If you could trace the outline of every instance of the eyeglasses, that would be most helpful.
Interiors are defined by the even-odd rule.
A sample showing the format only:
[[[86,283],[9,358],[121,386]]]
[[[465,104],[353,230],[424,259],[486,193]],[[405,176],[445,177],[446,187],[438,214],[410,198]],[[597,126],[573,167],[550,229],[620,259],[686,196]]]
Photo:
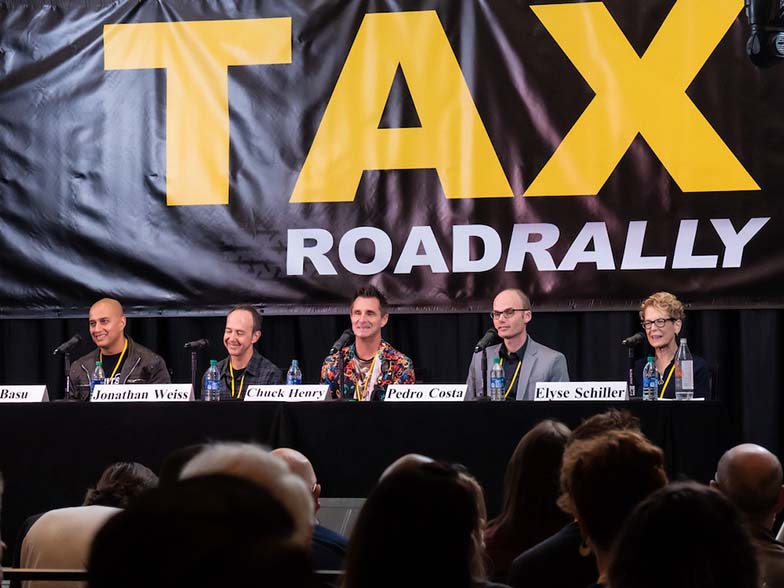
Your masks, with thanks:
[[[530,308],[521,308],[517,309],[513,308],[508,308],[502,311],[491,311],[490,316],[495,320],[499,319],[502,316],[508,319],[512,318],[515,312],[522,312],[530,310]]]
[[[640,325],[641,325],[644,330],[650,330],[654,325],[659,328],[663,328],[665,326],[666,322],[670,321],[674,322],[680,319],[670,318],[660,318],[652,321],[641,321]]]

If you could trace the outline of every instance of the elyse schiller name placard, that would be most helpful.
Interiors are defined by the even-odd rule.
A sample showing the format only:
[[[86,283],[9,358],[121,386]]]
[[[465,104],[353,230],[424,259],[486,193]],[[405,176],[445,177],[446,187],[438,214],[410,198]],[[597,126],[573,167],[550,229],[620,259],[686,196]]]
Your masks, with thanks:
[[[537,382],[534,401],[627,401],[627,385],[625,381],[617,381],[601,382],[592,381],[588,382]]]
[[[47,387],[44,385],[12,385],[6,386],[0,385],[0,403],[21,403],[44,402],[49,402]]]
[[[328,385],[252,385],[247,388],[244,399],[246,401],[300,402],[307,401],[322,401],[326,399],[328,389]]]
[[[465,397],[467,386],[464,384],[413,384],[411,385],[389,385],[386,394],[385,401],[390,402],[396,401],[415,402],[462,402]]]
[[[194,400],[192,385],[188,384],[136,384],[132,385],[112,384],[96,385],[90,397],[90,402],[186,402]]]

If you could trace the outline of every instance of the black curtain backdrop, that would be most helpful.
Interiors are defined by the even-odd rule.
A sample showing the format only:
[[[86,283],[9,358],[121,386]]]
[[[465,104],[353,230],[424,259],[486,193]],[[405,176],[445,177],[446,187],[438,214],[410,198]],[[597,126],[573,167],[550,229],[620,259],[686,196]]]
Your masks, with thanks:
[[[784,339],[783,310],[758,309],[754,310],[689,310],[683,331],[693,353],[704,357],[715,374],[714,396],[726,405],[738,438],[758,443],[781,455],[782,447],[781,360]],[[631,311],[536,313],[528,331],[534,339],[565,353],[572,380],[624,380],[627,363],[626,350],[620,346],[621,339],[640,330],[636,313]],[[383,336],[413,359],[419,382],[464,382],[473,346],[492,322],[486,314],[393,314]],[[62,358],[51,356],[55,347],[78,332],[85,340],[74,352],[73,359],[92,349],[86,319],[40,320],[0,319],[0,384],[48,384],[50,399],[62,398],[64,383]],[[259,351],[285,370],[293,358],[299,359],[305,383],[317,383],[322,360],[333,341],[349,324],[347,315],[265,316]],[[212,346],[199,354],[199,371],[204,369],[210,358],[220,359],[226,355],[222,343],[224,317],[128,317],[127,334],[164,356],[176,382],[190,382],[190,353],[182,348],[186,341],[209,337]]]

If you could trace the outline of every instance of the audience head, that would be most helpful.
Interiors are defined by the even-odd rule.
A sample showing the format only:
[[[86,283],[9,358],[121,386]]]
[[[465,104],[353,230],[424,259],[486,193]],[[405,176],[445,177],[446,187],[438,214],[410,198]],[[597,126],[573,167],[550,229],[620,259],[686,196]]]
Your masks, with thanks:
[[[384,476],[370,494],[361,511],[353,531],[346,562],[344,588],[383,588],[449,586],[453,588],[469,586],[481,555],[477,550],[476,543],[481,525],[476,488],[454,467],[434,462],[405,467]]]
[[[321,491],[321,486],[318,482],[314,469],[311,463],[305,455],[298,451],[290,448],[277,448],[270,453],[278,458],[283,460],[288,465],[291,472],[302,480],[310,491],[314,501],[314,507],[316,511],[319,509],[319,499]]]
[[[416,467],[428,463],[432,463],[435,461],[431,458],[420,454],[410,453],[402,456],[393,462],[385,469],[380,478],[383,479],[391,474],[411,467]]]
[[[237,442],[221,442],[208,445],[191,460],[182,470],[181,480],[211,474],[222,474],[231,475],[247,479],[263,487],[282,503],[289,511],[295,521],[294,541],[305,546],[309,546],[315,523],[315,511],[312,496],[302,480],[290,472],[289,468],[285,462],[257,445]]]
[[[640,434],[630,431],[610,431],[598,437],[574,442],[568,446],[564,454],[561,475],[562,495],[559,499],[559,505],[577,520],[585,538],[589,540],[595,551],[608,552],[628,515],[638,503],[650,494],[667,483],[662,451]]]
[[[609,585],[615,588],[757,588],[757,566],[754,549],[741,521],[738,511],[721,493],[702,485],[688,482],[673,484],[657,491],[642,502],[629,518],[617,541],[609,570]]]
[[[498,520],[496,533],[501,535],[521,552],[550,536],[568,522],[568,517],[556,506],[559,493],[559,477],[564,449],[570,437],[570,430],[562,423],[552,420],[543,420],[522,437],[511,457],[506,469],[502,512]]]
[[[314,586],[306,549],[290,540],[296,527],[291,514],[269,491],[250,481],[234,476],[213,475],[184,480],[177,484],[155,489],[140,497],[125,510],[110,519],[98,533],[92,545],[88,568],[89,588],[169,588],[175,586],[200,587],[261,585],[303,588]]]
[[[176,449],[167,455],[160,469],[159,486],[163,487],[167,487],[178,482],[182,471],[185,465],[202,450],[206,447],[202,443],[191,445]]]
[[[158,476],[144,465],[134,462],[117,462],[106,468],[102,474],[95,487],[88,490],[83,503],[84,506],[96,505],[126,508],[131,501],[146,491],[158,485]]]
[[[619,410],[614,408],[592,416],[582,421],[571,433],[570,443],[600,436],[607,432],[617,430],[627,430],[639,433],[641,432],[640,423],[639,419],[626,410]]]
[[[784,506],[784,493],[781,464],[777,457],[765,448],[754,444],[741,444],[729,450],[720,458],[714,480],[711,482],[711,486],[719,490],[733,502],[744,514],[750,520],[768,528],[772,526],[776,515]]]

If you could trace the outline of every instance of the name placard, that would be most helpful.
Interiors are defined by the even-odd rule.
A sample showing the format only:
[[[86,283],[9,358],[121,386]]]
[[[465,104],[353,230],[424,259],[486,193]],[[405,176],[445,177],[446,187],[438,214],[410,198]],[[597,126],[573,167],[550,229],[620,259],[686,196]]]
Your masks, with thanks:
[[[96,385],[90,397],[90,402],[188,402],[194,399],[193,389],[191,383],[185,384],[134,384],[130,385],[116,384],[110,384]]]
[[[466,384],[423,384],[401,385],[389,385],[386,394],[385,401],[391,402],[395,401],[416,402],[462,402],[465,397],[467,386]]]
[[[300,402],[307,401],[322,401],[326,399],[328,390],[328,385],[252,385],[247,388],[244,399],[246,401]]]
[[[0,403],[21,403],[48,402],[49,400],[47,387],[44,385],[12,385],[4,386],[0,385]]]
[[[627,385],[625,381],[609,381],[603,382],[590,381],[586,382],[537,382],[534,401],[627,401]]]

